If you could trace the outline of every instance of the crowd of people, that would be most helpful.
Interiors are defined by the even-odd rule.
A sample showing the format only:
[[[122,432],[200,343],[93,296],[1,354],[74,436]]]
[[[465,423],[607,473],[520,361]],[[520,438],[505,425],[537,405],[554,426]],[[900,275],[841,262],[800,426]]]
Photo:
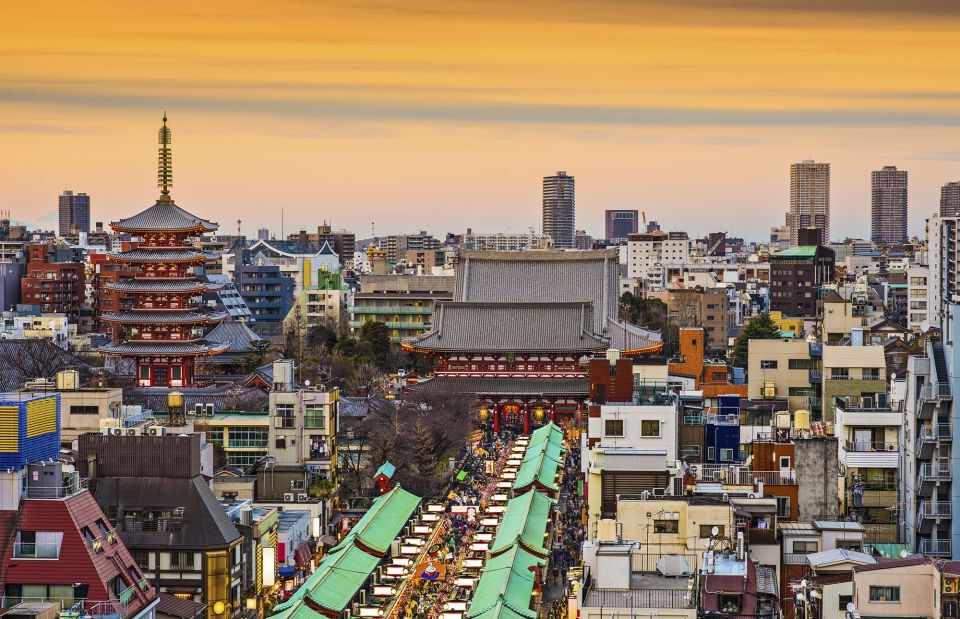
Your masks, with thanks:
[[[580,450],[574,447],[567,451],[564,466],[564,473],[557,506],[551,555],[552,574],[555,579],[559,579],[561,584],[566,582],[566,574],[569,569],[580,564],[586,524],[584,501],[581,495],[580,477]]]

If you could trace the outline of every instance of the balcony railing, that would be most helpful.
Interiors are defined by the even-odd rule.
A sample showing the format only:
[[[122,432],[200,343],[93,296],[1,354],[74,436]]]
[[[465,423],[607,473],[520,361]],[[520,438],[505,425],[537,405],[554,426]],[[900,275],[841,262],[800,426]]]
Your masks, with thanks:
[[[938,382],[936,383],[929,383],[921,387],[919,395],[920,400],[928,402],[942,401],[952,399],[952,397],[949,383],[945,382]]]
[[[55,542],[44,542],[40,543],[34,542],[16,542],[14,545],[13,558],[19,558],[42,559],[59,559],[60,544]]]
[[[790,565],[805,565],[807,560],[808,553],[784,553],[783,558],[783,563]]]
[[[899,448],[898,442],[868,441],[855,441],[845,441],[845,450],[849,452],[896,452]]]
[[[724,415],[718,414],[707,414],[705,417],[705,423],[710,425],[727,426],[735,426],[739,425],[739,414],[728,414]]]
[[[950,502],[940,501],[921,501],[920,506],[920,516],[923,518],[931,518],[935,519],[950,518],[952,514],[952,506]]]
[[[610,589],[590,588],[585,593],[583,600],[583,607],[627,608],[640,609],[648,608],[681,609],[694,608],[694,602],[693,597],[686,588],[680,589]]]
[[[742,465],[725,465],[704,464],[692,466],[696,481],[718,482],[733,485],[751,485],[761,482],[768,484],[792,485],[797,483],[796,478],[796,472],[793,468],[773,471],[753,471]]]
[[[925,463],[921,465],[920,475],[921,480],[926,480],[947,481],[951,479],[951,472],[949,464],[937,463]]]
[[[64,474],[61,484],[43,484],[30,482],[28,481],[22,493],[21,498],[34,499],[66,499],[88,489],[88,480],[80,477],[78,473]]]
[[[895,408],[888,398],[886,403],[882,404],[870,398],[866,400],[839,396],[835,396],[834,403],[837,408],[847,412],[874,412],[887,413],[901,410],[899,406]]]
[[[941,556],[946,557],[951,556],[951,547],[950,540],[936,539],[921,539],[919,550],[921,554],[928,556]]]

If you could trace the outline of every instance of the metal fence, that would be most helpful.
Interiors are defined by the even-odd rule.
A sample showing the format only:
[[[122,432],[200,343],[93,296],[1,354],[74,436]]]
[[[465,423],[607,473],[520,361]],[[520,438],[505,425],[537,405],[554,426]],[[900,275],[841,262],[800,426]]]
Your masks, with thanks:
[[[610,589],[590,588],[585,593],[583,599],[583,607],[593,607],[642,609],[646,608],[661,609],[681,609],[694,608],[694,594],[686,589]]]

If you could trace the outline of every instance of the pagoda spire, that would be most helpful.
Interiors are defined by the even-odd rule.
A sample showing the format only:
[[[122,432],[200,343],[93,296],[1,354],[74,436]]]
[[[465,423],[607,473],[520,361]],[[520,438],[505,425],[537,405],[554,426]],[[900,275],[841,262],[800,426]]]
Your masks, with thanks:
[[[166,126],[167,120],[166,112],[164,112],[163,119],[163,124],[158,133],[159,150],[158,165],[158,186],[161,190],[161,194],[158,202],[165,203],[172,203],[173,200],[170,195],[170,189],[172,186],[172,154],[170,146],[172,139],[172,134],[170,129]]]

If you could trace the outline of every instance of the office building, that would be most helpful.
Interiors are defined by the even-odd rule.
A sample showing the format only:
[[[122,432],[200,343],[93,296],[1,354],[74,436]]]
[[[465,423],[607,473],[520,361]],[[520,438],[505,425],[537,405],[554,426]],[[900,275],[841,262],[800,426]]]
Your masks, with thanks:
[[[625,240],[629,234],[634,234],[639,232],[638,226],[639,210],[605,210],[605,238],[608,240]]]
[[[556,175],[543,178],[542,206],[542,223],[543,233],[553,239],[555,248],[574,249],[575,237],[575,178],[562,171],[558,171]]]
[[[943,217],[954,217],[960,214],[960,182],[954,181],[946,184],[941,188],[940,215]]]
[[[62,313],[72,322],[76,322],[79,318],[81,306],[85,300],[85,270],[83,262],[73,262],[73,254],[64,247],[42,243],[31,243],[28,248],[28,260],[26,272],[21,281],[21,299],[24,304],[38,305],[42,313]]]
[[[871,240],[879,244],[901,244],[907,242],[908,188],[908,171],[899,170],[894,166],[885,166],[880,170],[872,172]]]
[[[59,196],[59,226],[58,231],[59,235],[64,236],[77,232],[90,232],[90,197],[85,193],[76,193],[68,190]]]
[[[790,207],[785,221],[791,232],[791,244],[798,245],[799,229],[814,227],[820,230],[820,245],[827,245],[830,238],[830,164],[807,160],[790,165]]]
[[[832,250],[816,242],[822,236],[821,231],[815,228],[799,230],[799,245],[778,252],[770,256],[771,272],[771,297],[770,308],[788,317],[812,317],[816,315],[816,304],[820,287],[824,284],[835,280],[835,254]]]

